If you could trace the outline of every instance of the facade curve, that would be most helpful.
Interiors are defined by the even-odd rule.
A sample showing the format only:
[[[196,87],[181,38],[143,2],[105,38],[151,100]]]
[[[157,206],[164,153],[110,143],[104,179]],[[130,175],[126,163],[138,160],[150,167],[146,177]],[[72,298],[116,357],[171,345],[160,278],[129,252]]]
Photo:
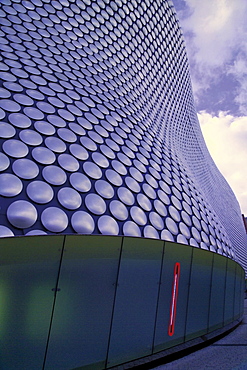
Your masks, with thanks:
[[[216,167],[205,145],[196,115],[183,36],[171,1],[103,0],[15,1],[5,0],[0,7],[1,56],[0,63],[0,115],[1,119],[0,128],[1,151],[0,156],[0,187],[1,203],[0,236],[64,233],[119,235],[161,239],[189,245],[222,254],[239,262],[246,268],[246,236],[238,203],[232,191]]]

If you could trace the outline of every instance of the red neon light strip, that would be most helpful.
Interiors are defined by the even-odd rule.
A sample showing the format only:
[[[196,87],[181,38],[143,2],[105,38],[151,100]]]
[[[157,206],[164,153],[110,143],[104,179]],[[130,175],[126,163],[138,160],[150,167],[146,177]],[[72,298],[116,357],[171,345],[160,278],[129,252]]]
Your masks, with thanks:
[[[170,318],[168,330],[168,335],[171,336],[174,334],[175,327],[176,311],[177,305],[178,289],[180,273],[180,263],[175,263],[174,268],[174,277],[172,291],[172,296],[170,308]]]

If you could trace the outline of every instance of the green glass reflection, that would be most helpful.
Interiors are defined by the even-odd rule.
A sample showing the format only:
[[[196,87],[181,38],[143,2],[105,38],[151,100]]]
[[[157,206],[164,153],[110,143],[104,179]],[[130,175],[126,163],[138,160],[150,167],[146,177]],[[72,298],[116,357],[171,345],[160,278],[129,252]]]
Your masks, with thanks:
[[[236,267],[235,287],[235,291],[234,308],[234,319],[238,319],[241,315],[242,308],[244,299],[243,299],[242,280],[242,270],[243,270],[241,266],[237,264]]]
[[[0,244],[1,265],[0,268],[0,282],[1,306],[0,310],[1,338],[1,362],[0,367],[7,370],[12,369],[41,369],[43,364],[54,298],[54,293],[52,290],[55,286],[57,278],[64,236],[35,236],[33,237],[24,237],[1,239]]]
[[[156,240],[126,237],[77,235],[65,236],[37,236],[0,239],[0,253],[1,257],[0,274],[0,368],[4,370],[41,369],[43,364],[52,316],[53,308],[54,312],[46,361],[44,369],[56,370],[78,368],[85,370],[103,369],[162,350],[204,334],[207,330],[212,331],[242,316],[243,310],[244,280],[244,270],[236,263],[226,258],[209,252],[178,244]],[[167,332],[169,322],[171,295],[174,273],[175,262],[180,262],[181,269],[174,336],[169,337]],[[55,293],[56,281],[59,285]]]
[[[123,243],[116,298],[112,327],[108,361],[107,365],[108,367],[143,356],[151,354],[153,341],[158,296],[161,265],[164,241],[125,237]]]
[[[209,323],[209,327],[208,332],[212,331],[223,326],[224,316],[224,310],[225,288],[226,270],[227,258],[217,254],[213,254],[213,265],[212,278],[211,291],[210,302]]]
[[[9,310],[10,304],[10,300],[9,293],[10,289],[8,284],[7,281],[1,280],[0,283],[0,336],[1,344],[7,334],[8,326],[7,324],[11,318],[9,316],[10,311]]]
[[[232,321],[233,321],[234,313],[234,299],[235,291],[234,293],[235,287],[235,276],[236,264],[233,260],[227,259],[227,264],[226,285],[225,303],[224,314],[224,325],[226,325]]]
[[[189,297],[187,318],[186,327],[186,341],[207,333],[208,321],[209,309],[211,282],[212,265],[213,257],[213,253],[201,249],[193,248],[193,253],[191,275]]]
[[[122,241],[122,237],[85,235],[69,235],[66,239],[61,268],[55,307],[46,362],[45,369],[70,369],[80,367],[80,368],[101,369],[105,367],[113,306],[120,252]]]

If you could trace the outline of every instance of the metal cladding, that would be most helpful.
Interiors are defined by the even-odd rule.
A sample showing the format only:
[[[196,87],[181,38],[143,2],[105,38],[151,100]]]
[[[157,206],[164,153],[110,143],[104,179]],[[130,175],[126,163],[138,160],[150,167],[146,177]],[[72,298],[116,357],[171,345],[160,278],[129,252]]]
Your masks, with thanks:
[[[164,0],[61,0],[57,1],[43,0],[4,0],[0,6],[0,82],[0,134],[1,140],[0,167],[0,183],[1,205],[0,232],[1,236],[73,233],[125,235],[170,240],[213,251],[238,260],[244,265],[246,237],[238,204],[234,195],[212,160],[205,145],[195,112],[187,58],[182,34],[171,2]]]

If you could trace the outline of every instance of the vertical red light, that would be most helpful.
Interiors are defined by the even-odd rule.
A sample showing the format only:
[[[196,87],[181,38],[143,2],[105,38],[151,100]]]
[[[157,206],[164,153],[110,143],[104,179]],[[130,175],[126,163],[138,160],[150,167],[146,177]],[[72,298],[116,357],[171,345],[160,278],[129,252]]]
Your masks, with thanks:
[[[176,311],[177,305],[178,289],[180,273],[180,263],[176,262],[174,266],[174,276],[172,290],[172,296],[170,308],[170,318],[168,330],[168,335],[171,336],[174,334],[175,327]]]

